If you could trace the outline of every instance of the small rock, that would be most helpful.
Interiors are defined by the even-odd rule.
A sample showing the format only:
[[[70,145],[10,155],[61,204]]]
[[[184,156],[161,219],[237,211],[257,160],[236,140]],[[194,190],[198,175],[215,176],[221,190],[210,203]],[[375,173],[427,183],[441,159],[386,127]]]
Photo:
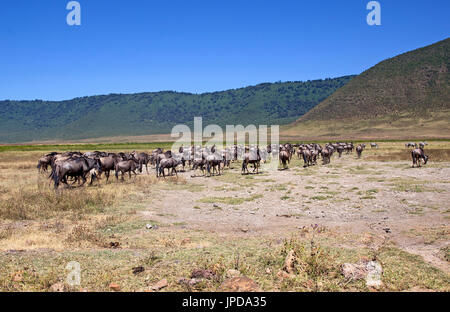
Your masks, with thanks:
[[[283,270],[279,270],[277,273],[277,277],[280,279],[284,279],[291,278],[295,276],[294,274],[290,274]]]
[[[381,280],[382,268],[380,264],[375,261],[371,261],[367,263],[367,269],[368,273],[366,279],[366,286],[371,287],[377,288],[377,289],[381,287],[383,284]]]
[[[241,274],[241,272],[237,270],[233,269],[228,269],[230,270],[227,270],[226,274],[226,278],[230,278],[239,277]]]
[[[363,279],[367,276],[367,271],[366,264],[361,262],[353,264],[351,263],[344,263],[342,266],[342,273],[346,279],[352,280],[356,280]]]
[[[202,281],[200,280],[202,279],[190,278],[192,279],[184,278],[180,278],[179,280],[178,278],[178,283],[181,284],[190,285],[188,286],[193,286]]]
[[[67,288],[65,284],[60,282],[56,283],[50,286],[49,290],[52,292],[63,292],[67,291]]]
[[[191,274],[191,278],[201,278],[210,279],[214,277],[215,275],[212,271],[208,270],[200,269],[195,269]]]
[[[265,270],[266,274],[271,274],[271,272],[270,268],[266,268],[266,272]]]
[[[168,286],[167,278],[166,280],[165,278],[159,281],[150,288],[153,290],[159,290]]]
[[[387,233],[391,233],[391,232],[390,228],[384,228],[383,230]]]
[[[260,290],[259,286],[251,279],[245,276],[240,276],[242,277],[236,277],[229,279],[226,280],[222,283],[221,288],[222,291],[235,292],[259,292]]]
[[[120,291],[121,289],[120,285],[119,285],[115,283],[110,283],[109,288],[114,291]]]
[[[240,228],[241,231],[245,233],[246,233],[250,230],[247,228]]]
[[[140,273],[146,270],[145,269],[145,268],[141,266],[136,267],[132,268],[133,275],[134,273],[135,275]]]
[[[157,225],[147,224],[146,223],[146,228],[149,229],[156,229],[159,227]]]
[[[110,242],[109,245],[109,247],[115,249],[120,247],[120,243],[118,242]]]
[[[191,239],[190,241],[190,238],[185,238],[181,241],[181,245],[185,245],[189,243],[190,243]]]
[[[23,271],[19,271],[12,274],[12,281],[17,282],[21,282],[23,279]]]

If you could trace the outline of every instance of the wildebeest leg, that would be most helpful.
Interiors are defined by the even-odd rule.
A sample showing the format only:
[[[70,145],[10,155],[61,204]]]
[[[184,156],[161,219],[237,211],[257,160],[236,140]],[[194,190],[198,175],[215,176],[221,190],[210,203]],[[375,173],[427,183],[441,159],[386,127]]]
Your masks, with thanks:
[[[81,177],[83,181],[81,185],[82,187],[86,182],[87,180],[85,176],[83,174]]]

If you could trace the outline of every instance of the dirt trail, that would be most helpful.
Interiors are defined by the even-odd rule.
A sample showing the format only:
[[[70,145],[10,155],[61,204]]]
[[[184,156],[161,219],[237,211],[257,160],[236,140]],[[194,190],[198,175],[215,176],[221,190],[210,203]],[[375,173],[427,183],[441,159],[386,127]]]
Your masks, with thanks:
[[[394,162],[356,161],[353,155],[345,155],[340,159],[333,159],[332,164],[327,166],[318,165],[305,169],[301,167],[300,161],[295,160],[289,170],[269,172],[257,175],[240,175],[239,165],[235,164],[220,177],[192,177],[192,172],[180,173],[190,187],[176,190],[165,189],[161,198],[154,200],[147,210],[142,212],[142,217],[164,223],[180,223],[185,228],[195,230],[204,230],[225,234],[259,235],[264,234],[282,235],[312,224],[317,224],[331,228],[341,233],[368,234],[393,242],[406,251],[423,256],[426,261],[448,273],[450,269],[449,263],[441,256],[441,249],[449,245],[448,236],[450,229],[448,218],[448,207],[446,203],[450,202],[450,164],[446,163],[414,169],[406,162]]]

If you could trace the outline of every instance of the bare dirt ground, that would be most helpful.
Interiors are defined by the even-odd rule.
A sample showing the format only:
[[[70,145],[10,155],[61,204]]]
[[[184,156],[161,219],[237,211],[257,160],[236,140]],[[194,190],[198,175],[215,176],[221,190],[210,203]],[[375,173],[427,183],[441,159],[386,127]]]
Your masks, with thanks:
[[[355,263],[363,259],[375,259],[383,265],[383,291],[422,290],[450,291],[449,239],[450,163],[448,142],[434,142],[429,145],[433,153],[428,164],[420,168],[411,168],[409,153],[402,143],[380,143],[380,149],[366,149],[361,160],[354,154],[333,157],[329,165],[318,164],[307,168],[294,155],[288,170],[264,171],[258,174],[240,175],[240,163],[235,163],[220,176],[203,177],[200,172],[185,171],[175,177],[156,179],[153,168],[150,175],[144,173],[123,182],[113,180],[106,185],[104,179],[90,187],[79,187],[53,192],[44,174],[36,175],[35,161],[41,152],[13,152],[0,154],[0,289],[6,291],[38,290],[43,291],[54,290],[56,285],[71,291],[114,291],[118,289],[132,291],[156,290],[169,291],[213,291],[223,289],[229,269],[237,269],[240,273],[253,279],[262,291],[373,291],[362,281],[345,279],[340,269],[343,263]],[[77,261],[83,269],[81,285],[74,288],[64,284],[68,261]],[[290,249],[298,256],[296,273],[287,277],[281,274]],[[215,277],[191,284],[183,282],[196,269],[210,270]],[[165,279],[169,282],[160,289],[153,286]],[[142,273],[133,273],[135,267],[142,267]]]
[[[359,234],[370,233],[380,238],[390,240],[409,252],[423,256],[425,260],[449,273],[450,263],[439,256],[440,250],[448,245],[447,236],[450,232],[450,227],[447,217],[450,198],[450,164],[445,164],[445,168],[434,168],[430,166],[417,169],[410,168],[410,164],[405,162],[389,163],[359,160],[353,155],[345,155],[340,159],[336,158],[330,166],[317,165],[306,169],[295,167],[296,160],[291,169],[255,175],[240,176],[239,164],[232,165],[232,170],[226,172],[224,176],[204,177],[192,177],[191,172],[182,173],[188,184],[198,185],[201,191],[193,192],[186,190],[165,190],[162,198],[157,199],[145,210],[141,211],[142,216],[164,223],[184,223],[187,229],[212,231],[225,234],[246,233],[249,237],[264,234],[278,235],[317,223],[328,227],[339,228],[339,231]],[[236,205],[232,199],[249,199]],[[427,236],[438,235],[440,231],[443,237],[429,238]]]

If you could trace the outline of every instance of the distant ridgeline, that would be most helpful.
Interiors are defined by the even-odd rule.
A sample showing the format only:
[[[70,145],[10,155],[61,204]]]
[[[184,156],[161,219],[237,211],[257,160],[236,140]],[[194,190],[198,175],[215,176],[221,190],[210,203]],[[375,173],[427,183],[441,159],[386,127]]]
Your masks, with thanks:
[[[301,82],[265,83],[259,85],[213,93],[195,94],[168,91],[131,94],[115,94],[85,97],[64,101],[0,101],[0,142],[6,143],[49,140],[70,140],[114,136],[130,136],[169,133],[174,125],[181,124],[192,126],[194,117],[199,116],[203,117],[203,124],[233,125],[264,124],[287,124],[297,119],[351,80],[355,76],[345,76],[339,78]]]

